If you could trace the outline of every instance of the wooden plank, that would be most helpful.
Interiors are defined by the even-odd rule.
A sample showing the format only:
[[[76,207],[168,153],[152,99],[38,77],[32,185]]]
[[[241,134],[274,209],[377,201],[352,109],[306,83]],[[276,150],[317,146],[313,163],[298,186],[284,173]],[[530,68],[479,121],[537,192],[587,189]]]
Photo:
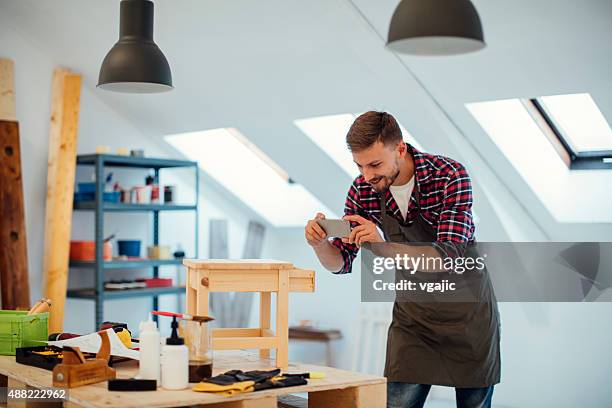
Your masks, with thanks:
[[[228,350],[251,349],[259,349],[266,348],[264,349],[277,348],[278,346],[278,339],[275,337],[267,337],[260,336],[256,337],[227,337],[223,338],[214,336],[212,341],[214,350]]]
[[[381,384],[373,384],[356,387],[351,387],[344,389],[337,389],[314,392],[309,392],[308,399],[308,408],[328,407],[341,408],[383,408],[387,406],[386,397],[386,384]]]
[[[197,308],[197,285],[195,288],[191,286],[190,282],[186,287],[186,314],[196,314]],[[187,280],[192,281],[188,275]]]
[[[309,380],[307,385],[261,391],[237,395],[230,397],[194,392],[189,389],[177,391],[168,391],[160,388],[155,392],[108,392],[106,382],[70,389],[69,397],[72,402],[81,406],[94,408],[119,406],[123,408],[188,406],[251,400],[294,393],[307,392],[311,395],[319,391],[331,390],[356,392],[350,388],[373,384],[378,384],[382,387],[365,388],[379,400],[384,401],[386,394],[386,378],[311,364],[289,363],[288,372],[305,372],[318,371],[324,373],[325,379]],[[239,351],[214,351],[213,376],[233,369],[250,370],[268,370],[274,367],[273,361],[259,358],[258,354]],[[52,379],[49,371],[16,363],[14,356],[0,356],[0,375],[5,375],[37,388],[50,387]],[[121,364],[116,366],[118,378],[133,378],[138,372],[138,364],[134,362]],[[381,406],[377,400],[371,407]],[[355,399],[360,402],[361,396]],[[318,405],[323,408],[328,405]]]
[[[209,292],[267,292],[278,290],[278,270],[246,270],[242,269],[234,270],[225,270],[205,269],[210,272],[209,279]]]
[[[0,58],[0,120],[12,121],[16,121],[15,97],[14,80],[14,65],[12,60],[4,58]]]
[[[0,120],[0,259],[0,281],[2,300],[2,309],[30,308],[30,295],[28,273],[27,246],[26,236],[24,202],[22,179],[19,128],[17,122]]]
[[[277,408],[277,398],[273,396],[264,398],[254,399],[238,401],[232,401],[223,403],[219,403],[203,405],[199,405],[199,407],[216,408]]]
[[[183,264],[188,267],[195,269],[228,269],[232,270],[241,269],[246,269],[250,270],[259,269],[289,269],[293,268],[293,264],[285,261],[261,259],[184,259]]]
[[[72,206],[76,166],[76,156],[79,110],[81,76],[62,69],[56,69],[53,75],[51,109],[51,118],[48,163],[46,212],[45,217],[45,244],[43,265],[45,284],[45,296],[53,301],[49,322],[49,332],[62,332],[68,275],[69,249],[71,228]]]
[[[201,316],[209,316],[209,291],[207,286],[200,284],[197,288],[197,292],[196,309],[193,314]],[[195,273],[200,277],[200,281],[204,280],[209,279],[208,272],[210,271],[199,271]]]
[[[311,270],[301,269],[294,269],[289,271],[289,292],[315,292],[315,271]]]
[[[276,354],[276,363],[277,367],[285,369],[288,364],[288,305],[289,283],[289,270],[279,270],[279,287],[276,298],[276,335],[278,340],[278,344]]]
[[[14,65],[12,60],[0,57],[0,155],[1,159],[0,168],[0,281],[3,309],[30,308],[26,234],[20,148],[19,129],[16,119],[15,106]]]
[[[242,269],[234,270],[226,270],[204,269],[210,271],[208,284],[210,292],[270,292],[278,290],[278,269],[266,270],[246,270]],[[313,292],[315,288],[315,272],[311,270],[295,269],[289,269],[289,292]]]
[[[213,337],[259,337],[261,334],[261,330],[258,328],[214,328],[213,331]]]
[[[266,337],[271,325],[271,292],[260,292],[260,305],[259,316],[260,324],[261,336]],[[261,358],[270,358],[270,349],[260,349],[259,354]]]

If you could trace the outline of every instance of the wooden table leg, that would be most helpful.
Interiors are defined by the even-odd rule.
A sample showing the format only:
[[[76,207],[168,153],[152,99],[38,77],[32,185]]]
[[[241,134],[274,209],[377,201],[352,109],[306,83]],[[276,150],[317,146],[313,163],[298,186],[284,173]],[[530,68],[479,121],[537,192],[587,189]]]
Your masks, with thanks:
[[[270,329],[271,309],[271,292],[260,292],[260,322],[261,336],[265,336],[264,331]],[[270,357],[270,349],[260,349],[259,352],[260,357],[267,359]]]
[[[308,399],[308,408],[385,408],[387,403],[386,398],[387,394],[386,383],[381,383],[354,387],[314,392],[309,392]]]
[[[192,277],[191,274],[196,274],[196,271],[188,271],[188,275],[186,281],[186,306],[185,313],[195,315],[197,310],[197,287],[200,283],[193,282],[197,280]]]
[[[208,316],[209,312],[209,275],[208,271],[202,271],[199,275],[199,280],[197,288],[197,309],[195,314],[201,316]]]
[[[278,368],[286,369],[288,365],[288,305],[289,279],[288,270],[279,270],[279,276],[276,311],[276,333],[278,344],[276,358],[276,364]]]

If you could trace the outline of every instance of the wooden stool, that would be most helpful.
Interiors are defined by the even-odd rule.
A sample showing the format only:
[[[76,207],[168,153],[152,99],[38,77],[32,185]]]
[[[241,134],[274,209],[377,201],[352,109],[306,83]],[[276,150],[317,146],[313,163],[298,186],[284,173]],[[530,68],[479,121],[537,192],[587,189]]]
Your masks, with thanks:
[[[270,260],[222,260],[212,259],[200,260],[186,259],[183,263],[187,267],[186,310],[188,314],[209,315],[209,292],[260,292],[260,328],[218,328],[213,330],[212,348],[217,350],[258,349],[262,358],[269,358],[269,349],[276,349],[276,367],[284,369],[288,367],[288,292],[313,292],[315,283],[315,271],[300,269],[287,262]],[[271,292],[277,292],[276,307],[276,331],[271,330]]]

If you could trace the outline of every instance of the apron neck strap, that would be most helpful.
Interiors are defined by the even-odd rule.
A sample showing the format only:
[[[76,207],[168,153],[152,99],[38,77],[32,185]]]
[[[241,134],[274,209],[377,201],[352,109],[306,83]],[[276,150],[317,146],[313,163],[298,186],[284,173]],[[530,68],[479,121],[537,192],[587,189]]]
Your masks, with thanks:
[[[419,187],[418,183],[416,179],[416,174],[414,175],[415,181],[413,190],[415,197],[417,212],[420,213],[420,194]],[[380,203],[381,211],[383,215],[386,214],[386,201],[387,193],[388,191],[390,195],[390,190],[388,190],[383,193],[380,194]],[[409,206],[411,201],[410,199],[409,204]]]

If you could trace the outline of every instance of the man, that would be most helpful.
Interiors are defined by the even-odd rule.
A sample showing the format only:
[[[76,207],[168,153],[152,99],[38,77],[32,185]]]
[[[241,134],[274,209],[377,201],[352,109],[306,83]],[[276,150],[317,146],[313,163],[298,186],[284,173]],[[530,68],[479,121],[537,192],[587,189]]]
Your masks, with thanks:
[[[349,237],[329,239],[316,221],[326,217],[320,213],[306,224],[305,237],[324,267],[334,273],[351,273],[353,260],[362,246],[385,241],[402,243],[417,256],[456,258],[475,254],[471,182],[464,166],[450,158],[423,153],[403,141],[401,131],[395,119],[388,113],[371,111],[359,116],[352,125],[346,137],[347,144],[361,173],[350,187],[346,201],[344,219],[351,222],[352,229]],[[478,293],[483,295],[478,302],[428,304],[415,302],[395,302],[388,335],[385,374],[388,380],[387,395],[388,407],[406,408],[423,407],[431,385],[455,386],[458,407],[473,408],[490,407],[494,385],[500,381],[499,322],[496,303],[488,280],[483,280]],[[410,246],[410,242],[431,242],[430,246]]]

